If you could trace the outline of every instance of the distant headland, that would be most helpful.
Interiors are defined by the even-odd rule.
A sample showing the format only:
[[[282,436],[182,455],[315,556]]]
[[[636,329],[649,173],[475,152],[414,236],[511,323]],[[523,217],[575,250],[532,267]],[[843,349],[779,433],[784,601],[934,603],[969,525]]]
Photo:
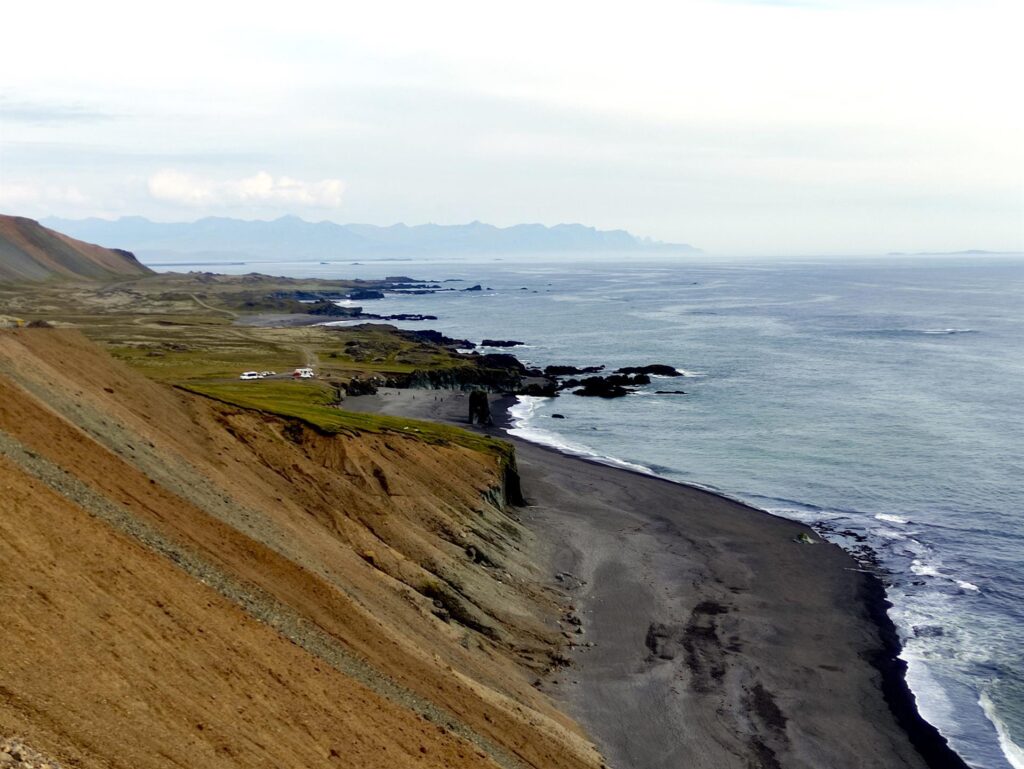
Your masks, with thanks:
[[[244,220],[212,216],[192,222],[162,223],[131,215],[114,220],[92,218],[77,220],[53,218],[43,219],[45,225],[89,242],[121,244],[146,257],[191,254],[220,257],[244,255],[248,256],[329,259],[408,257],[435,254],[580,252],[660,252],[701,253],[689,244],[670,244],[639,237],[624,230],[602,230],[579,224],[519,224],[503,228],[477,221],[462,225],[423,224],[411,226],[401,223],[388,226],[310,222],[291,215],[271,220]]]

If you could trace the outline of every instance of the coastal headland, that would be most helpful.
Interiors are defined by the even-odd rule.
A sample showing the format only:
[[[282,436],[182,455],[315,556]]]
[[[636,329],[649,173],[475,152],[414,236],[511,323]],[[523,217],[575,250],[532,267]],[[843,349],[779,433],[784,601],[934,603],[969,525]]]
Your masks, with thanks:
[[[569,456],[506,436],[508,392],[557,392],[577,370],[532,371],[508,354],[467,354],[441,334],[360,323],[338,327],[288,325],[340,293],[431,289],[401,276],[372,284],[197,273],[0,284],[0,478],[6,503],[0,520],[5,643],[0,646],[0,737],[2,750],[60,766],[533,767],[537,769],[695,767],[963,767],[916,711],[906,688],[880,582],[851,557],[806,528],[703,490]],[[631,368],[578,384],[599,397],[615,397],[645,373]],[[491,426],[469,425],[469,400],[489,392]],[[314,380],[290,376],[296,367],[314,368]]]

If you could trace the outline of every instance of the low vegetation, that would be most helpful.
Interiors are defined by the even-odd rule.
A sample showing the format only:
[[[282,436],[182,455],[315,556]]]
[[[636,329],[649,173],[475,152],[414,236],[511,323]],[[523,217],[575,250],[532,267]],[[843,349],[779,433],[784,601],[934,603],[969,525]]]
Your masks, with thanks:
[[[364,324],[330,327],[314,325],[261,325],[256,311],[239,312],[245,308],[265,309],[253,298],[288,292],[335,292],[368,285],[360,282],[299,280],[255,275],[229,276],[195,273],[158,275],[110,284],[52,284],[32,287],[0,285],[0,304],[25,322],[45,320],[58,326],[73,326],[108,349],[110,354],[151,378],[233,405],[299,419],[326,433],[391,432],[415,436],[432,443],[450,443],[505,456],[506,444],[455,428],[399,418],[349,412],[339,407],[338,388],[355,379],[383,380],[417,371],[459,369],[470,365],[466,358],[451,350],[403,334],[384,324]],[[304,365],[316,368],[319,379],[311,382],[279,378],[240,382],[238,378],[243,371],[272,371],[284,375]]]
[[[454,427],[430,422],[399,417],[346,411],[336,405],[333,388],[319,381],[257,380],[250,382],[212,383],[190,383],[179,385],[184,389],[229,404],[301,420],[320,431],[330,434],[380,433],[388,432],[412,436],[433,444],[453,444],[495,455],[504,460],[511,457],[511,446],[504,442]]]

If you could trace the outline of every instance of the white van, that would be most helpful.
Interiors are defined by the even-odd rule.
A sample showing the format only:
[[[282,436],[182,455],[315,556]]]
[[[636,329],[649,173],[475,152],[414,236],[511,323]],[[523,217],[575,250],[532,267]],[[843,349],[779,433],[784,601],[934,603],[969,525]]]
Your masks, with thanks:
[[[259,372],[253,371],[248,371],[242,373],[239,378],[242,380],[253,380],[261,378]]]

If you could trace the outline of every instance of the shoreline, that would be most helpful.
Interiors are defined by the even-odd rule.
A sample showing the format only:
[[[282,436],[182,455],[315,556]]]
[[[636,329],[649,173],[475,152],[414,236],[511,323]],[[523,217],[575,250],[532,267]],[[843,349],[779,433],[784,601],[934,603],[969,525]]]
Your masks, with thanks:
[[[877,627],[882,647],[871,662],[881,675],[883,696],[897,722],[930,769],[970,769],[969,765],[952,749],[938,730],[919,713],[915,697],[906,679],[907,662],[901,658],[902,646],[897,629],[888,612],[894,606],[888,598],[884,582],[876,573],[862,571],[865,580],[864,603],[872,620]],[[653,471],[643,472],[621,464],[612,464],[599,458],[573,454],[555,447],[511,435],[507,431],[515,426],[509,410],[517,403],[517,396],[503,396],[492,403],[495,426],[504,439],[517,443],[528,443],[541,450],[602,467],[691,489],[741,506],[759,514],[796,523],[817,537],[810,526],[775,514],[713,489],[664,477]],[[857,563],[853,555],[843,551],[853,563]]]
[[[565,670],[572,684],[551,675],[542,687],[566,706],[606,751],[613,766],[663,766],[665,745],[672,743],[673,760],[688,759],[693,766],[729,765],[704,761],[727,741],[730,755],[746,753],[749,766],[925,766],[931,769],[968,767],[939,732],[920,715],[905,676],[906,666],[882,579],[861,569],[854,557],[834,544],[778,546],[779,532],[790,539],[803,533],[819,540],[809,527],[708,489],[573,454],[507,434],[515,395],[492,399],[495,426],[485,431],[515,444],[532,527],[549,536],[548,563],[593,569],[600,584],[574,593],[579,631],[568,632],[574,666]],[[754,622],[732,619],[746,609],[751,617],[765,611],[765,597],[734,607],[707,585],[703,570],[720,570],[739,585],[746,570],[730,563],[736,559],[757,562],[757,570],[788,588],[820,593],[813,608],[835,614],[810,645],[800,631],[775,651],[793,658],[792,672],[772,670],[782,658],[746,659],[757,654],[724,652],[707,663],[699,647],[731,622],[736,647],[749,636],[769,645],[787,620],[813,622],[785,600]],[[664,569],[653,568],[651,585],[634,585],[632,595],[616,595],[618,585],[632,580],[640,567],[615,562],[616,548],[634,548],[636,557],[662,558],[678,536],[700,551],[703,544],[688,537],[685,507],[672,518],[640,510],[615,509],[601,513],[599,526],[592,526],[590,509],[581,514],[556,486],[581,482],[578,498],[596,505],[611,484],[645,494],[659,503],[706,509],[696,526],[703,534],[710,523],[736,539],[736,546],[709,553],[695,568],[692,554],[672,554]],[[460,392],[419,390],[349,399],[345,406],[467,425]],[[844,669],[844,683],[810,709],[802,700],[822,698],[810,695],[803,657],[834,656],[844,664],[821,663],[822,670]],[[677,577],[680,567],[703,581],[690,597],[713,595],[689,608],[689,622],[680,626],[688,607],[654,593],[655,586],[669,592],[663,577]],[[619,621],[644,600],[662,622],[624,630]],[[628,517],[647,527],[664,528],[663,537],[648,541],[643,534],[623,537],[612,530]],[[681,735],[670,727],[696,719],[712,739]],[[629,708],[645,714],[630,727],[644,733],[648,748],[621,727]],[[855,734],[868,743],[887,743],[889,748],[852,749]],[[831,626],[846,623],[859,640],[852,644]],[[595,553],[573,552],[574,544],[590,537]],[[829,755],[829,741],[847,742],[850,751]],[[571,643],[582,630],[580,638],[597,639],[597,649]],[[741,739],[720,733],[720,721],[728,722]],[[705,673],[702,685],[694,687],[694,668]],[[645,641],[648,659],[642,662],[635,652]],[[865,668],[845,671],[857,656]],[[779,564],[762,552],[778,550]],[[708,707],[717,696],[719,703],[709,719]],[[699,611],[705,603],[713,609],[708,617]],[[612,580],[602,569],[619,569]],[[758,692],[775,692],[759,703]],[[566,567],[552,573],[578,573]]]

